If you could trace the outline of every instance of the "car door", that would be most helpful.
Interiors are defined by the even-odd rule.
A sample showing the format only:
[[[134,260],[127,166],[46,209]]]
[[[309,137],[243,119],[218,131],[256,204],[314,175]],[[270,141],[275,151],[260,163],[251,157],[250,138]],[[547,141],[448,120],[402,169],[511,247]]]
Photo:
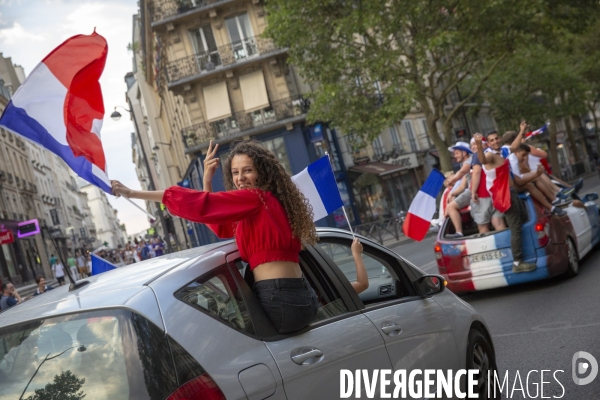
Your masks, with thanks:
[[[303,250],[300,263],[305,276],[318,295],[320,306],[314,321],[306,328],[298,334],[282,335],[265,340],[265,344],[273,356],[281,374],[286,397],[290,400],[319,399],[331,399],[340,397],[341,369],[353,371],[366,369],[371,377],[374,369],[386,369],[391,370],[392,366],[382,337],[369,319],[359,311],[335,275],[328,271],[329,265],[319,265],[311,254]],[[380,393],[378,384],[375,393]]]
[[[404,268],[411,268],[400,259],[376,245],[364,239],[362,256],[369,278],[369,288],[357,295],[364,306],[362,312],[373,324],[384,339],[394,370],[430,369],[457,370],[461,365],[454,336],[450,322],[442,309],[433,298],[419,296]],[[336,234],[329,237],[321,236],[316,249],[325,260],[336,265],[349,281],[356,280],[356,266],[350,250],[352,239],[350,235]]]

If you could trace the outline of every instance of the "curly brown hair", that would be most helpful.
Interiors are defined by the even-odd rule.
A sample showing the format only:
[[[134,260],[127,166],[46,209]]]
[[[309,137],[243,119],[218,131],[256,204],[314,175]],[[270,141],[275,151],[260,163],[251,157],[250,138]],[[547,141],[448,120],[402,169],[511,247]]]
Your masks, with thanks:
[[[291,226],[293,236],[308,244],[315,244],[317,240],[316,230],[313,221],[313,212],[312,207],[306,198],[299,190],[273,153],[263,147],[259,142],[252,140],[238,142],[230,152],[223,166],[224,183],[227,191],[235,189],[231,168],[232,158],[237,155],[246,155],[252,160],[258,174],[257,187],[265,191],[271,192],[278,200],[284,208]]]

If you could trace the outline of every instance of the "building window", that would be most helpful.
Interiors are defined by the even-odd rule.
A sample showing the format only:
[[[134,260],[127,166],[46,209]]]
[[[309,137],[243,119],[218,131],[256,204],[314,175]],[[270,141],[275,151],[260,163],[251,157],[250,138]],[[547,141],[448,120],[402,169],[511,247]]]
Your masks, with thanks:
[[[393,124],[389,128],[393,146],[395,151],[401,154],[404,150],[397,130],[395,124]]]
[[[411,149],[411,152],[416,152],[418,149],[417,143],[415,138],[412,120],[403,120],[403,125],[407,135]]]
[[[261,141],[265,148],[272,152],[278,159],[284,167],[287,173],[291,176],[292,172],[283,137],[279,137],[269,140]]]
[[[250,23],[248,15],[245,13],[225,20],[231,43],[233,53],[235,60],[241,60],[258,54],[258,50]]]
[[[372,143],[372,144],[374,151],[375,156],[379,156],[383,155],[384,151],[383,146],[383,142],[380,134]]]
[[[205,71],[214,69],[217,66],[221,66],[221,60],[213,33],[213,32],[209,24],[191,32],[193,45],[194,45],[196,60],[200,71]]]

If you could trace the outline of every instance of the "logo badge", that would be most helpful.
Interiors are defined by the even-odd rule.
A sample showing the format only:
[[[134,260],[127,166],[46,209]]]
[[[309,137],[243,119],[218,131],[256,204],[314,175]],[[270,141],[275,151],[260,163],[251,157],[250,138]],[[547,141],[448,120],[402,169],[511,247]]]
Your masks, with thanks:
[[[595,357],[589,353],[584,351],[578,351],[573,355],[572,362],[572,377],[575,384],[580,385],[586,385],[592,382],[596,377],[598,373],[598,363]],[[590,371],[587,377],[580,378],[579,376],[586,374],[589,370]]]

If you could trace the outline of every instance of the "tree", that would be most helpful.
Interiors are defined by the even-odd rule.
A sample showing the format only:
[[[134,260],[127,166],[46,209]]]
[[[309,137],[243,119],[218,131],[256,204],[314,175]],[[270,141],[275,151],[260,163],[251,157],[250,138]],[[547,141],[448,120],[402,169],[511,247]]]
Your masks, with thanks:
[[[383,129],[400,120],[412,109],[421,109],[425,115],[430,139],[439,150],[442,169],[451,169],[450,155],[446,148],[452,144],[452,120],[463,107],[473,99],[496,70],[515,49],[532,38],[545,32],[543,0],[497,0],[491,1],[469,0],[324,0],[306,0],[302,1],[268,0],[268,34],[279,45],[288,48],[291,63],[299,68],[301,75],[314,86],[313,101],[308,117],[310,121],[327,120],[347,132],[372,141]],[[473,84],[463,97],[456,96],[458,88],[468,78]],[[452,94],[455,101],[448,101]]]
[[[49,383],[42,389],[36,389],[34,395],[29,396],[24,400],[81,400],[86,396],[83,391],[79,391],[85,382],[85,379],[80,379],[69,370],[63,372],[59,375],[54,376],[53,383]]]

